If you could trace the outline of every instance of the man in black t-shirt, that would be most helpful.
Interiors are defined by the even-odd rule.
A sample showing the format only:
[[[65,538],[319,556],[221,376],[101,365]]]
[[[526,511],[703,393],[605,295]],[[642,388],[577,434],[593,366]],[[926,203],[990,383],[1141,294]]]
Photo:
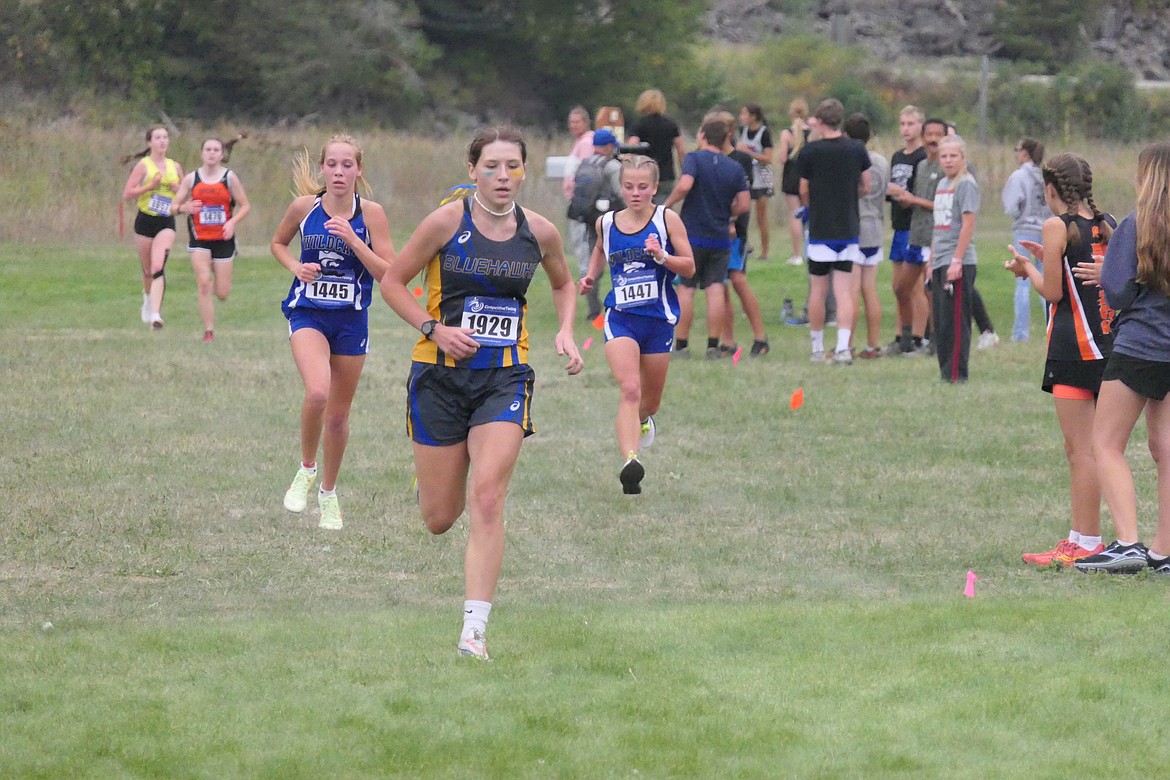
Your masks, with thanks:
[[[815,113],[821,138],[806,145],[797,158],[800,177],[800,198],[808,210],[808,253],[810,281],[809,315],[813,362],[824,362],[825,296],[831,284],[837,307],[837,344],[832,359],[835,364],[848,365],[853,362],[849,346],[853,308],[852,283],[853,263],[861,258],[859,242],[860,224],[858,197],[868,194],[870,158],[864,145],[843,135],[844,110],[839,100],[829,98],[820,104]]]

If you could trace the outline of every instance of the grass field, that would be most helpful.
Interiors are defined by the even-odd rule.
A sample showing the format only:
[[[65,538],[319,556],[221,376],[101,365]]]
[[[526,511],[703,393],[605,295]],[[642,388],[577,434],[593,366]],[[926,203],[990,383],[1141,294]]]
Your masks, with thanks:
[[[980,285],[1005,344],[974,356],[967,386],[942,385],[934,362],[884,359],[841,369],[809,365],[806,329],[776,325],[782,297],[803,298],[804,272],[776,262],[754,266],[751,276],[764,305],[774,351],[764,359],[673,364],[642,496],[621,496],[612,423],[617,397],[594,330],[582,325],[577,338],[595,337],[582,376],[566,378],[551,347],[551,305],[543,276],[533,286],[536,436],[527,440],[509,494],[505,569],[489,629],[490,665],[456,658],[466,521],[441,538],[428,536],[416,514],[402,406],[411,332],[379,301],[370,317],[373,348],[354,407],[350,445],[338,487],[347,522],[344,532],[318,531],[314,514],[288,515],[279,503],[296,464],[300,388],[278,306],[288,276],[258,248],[238,260],[234,296],[218,309],[216,342],[203,345],[189,266],[180,251],[170,265],[165,330],[153,334],[140,324],[137,262],[130,247],[0,245],[0,307],[9,335],[0,344],[0,491],[6,508],[0,538],[0,778],[482,777],[1145,777],[1167,765],[1166,582],[1025,569],[1018,553],[1051,546],[1068,529],[1066,468],[1051,399],[1038,390],[1043,344],[1009,345],[1012,277],[995,266],[1008,234],[993,223],[979,234]],[[1153,530],[1153,471],[1140,424],[1131,445],[1143,532]],[[975,599],[962,596],[968,569],[979,575]],[[892,319],[887,268],[882,268],[887,332]],[[806,395],[802,409],[788,407],[797,387]]]

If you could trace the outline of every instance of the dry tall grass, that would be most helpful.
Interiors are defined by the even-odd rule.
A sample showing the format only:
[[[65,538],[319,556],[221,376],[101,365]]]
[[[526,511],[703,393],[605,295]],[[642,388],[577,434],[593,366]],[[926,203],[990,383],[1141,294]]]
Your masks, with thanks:
[[[0,240],[16,242],[109,244],[119,238],[119,197],[132,165],[118,165],[119,158],[144,148],[143,128],[117,132],[87,127],[74,122],[65,121],[46,124],[8,124],[5,131],[7,151],[0,161]],[[470,138],[432,138],[389,131],[352,132],[363,148],[366,176],[374,190],[373,198],[387,206],[396,242],[401,243],[415,224],[435,207],[443,190],[466,179],[466,146]],[[229,164],[245,185],[254,210],[241,226],[240,239],[244,246],[265,247],[292,197],[291,163],[295,154],[306,147],[314,158],[335,130],[320,129],[252,128],[248,138],[236,146]],[[544,180],[544,159],[550,154],[564,154],[546,137],[528,133],[530,170],[524,196],[525,204],[551,215],[564,209],[558,183]],[[240,128],[216,127],[184,127],[172,134],[169,155],[189,171],[198,166],[201,141],[209,135],[233,136]],[[127,242],[132,232],[134,206],[126,203],[122,222]],[[180,226],[180,241],[186,238],[186,230]]]
[[[50,123],[8,122],[5,127],[6,152],[0,159],[0,240],[17,242],[109,244],[119,238],[119,195],[131,166],[118,166],[118,158],[144,147],[141,128],[113,131],[92,128],[75,121],[63,120]],[[468,137],[434,138],[382,130],[355,133],[364,150],[367,177],[374,188],[374,197],[388,207],[395,240],[400,244],[446,188],[466,179],[465,156]],[[254,211],[241,227],[240,238],[245,247],[265,248],[291,197],[291,164],[294,153],[305,147],[315,156],[333,131],[316,128],[275,128],[253,129],[249,138],[237,146],[230,165],[245,183]],[[1098,204],[1119,216],[1131,210],[1138,146],[1084,142],[1067,150],[1083,153],[1095,169]],[[549,154],[565,154],[570,144],[567,135],[553,138],[529,132],[530,169],[523,198],[525,204],[551,217],[560,217],[565,206],[557,182],[545,179],[544,162]],[[999,192],[1015,165],[1010,145],[972,145],[969,155],[978,172],[987,216],[1000,214]],[[199,164],[199,146],[204,137],[214,134],[233,135],[239,128],[186,126],[173,136],[170,155],[188,170]],[[875,138],[874,148],[888,155],[899,146],[897,137]],[[121,219],[127,242],[132,231],[133,205],[128,203]],[[772,208],[773,220],[781,218],[781,207]],[[1049,148],[1051,154],[1065,149]]]

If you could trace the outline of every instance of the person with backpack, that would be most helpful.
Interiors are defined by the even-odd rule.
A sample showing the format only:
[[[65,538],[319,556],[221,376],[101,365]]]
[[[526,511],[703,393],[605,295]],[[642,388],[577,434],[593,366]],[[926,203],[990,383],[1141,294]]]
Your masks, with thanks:
[[[597,220],[605,212],[623,209],[620,180],[621,164],[616,158],[618,140],[609,128],[600,128],[593,133],[593,154],[581,162],[574,174],[574,186],[568,209],[568,218],[585,224],[590,257],[598,240]],[[592,320],[603,311],[597,289],[592,289],[587,293],[588,307],[588,318]]]

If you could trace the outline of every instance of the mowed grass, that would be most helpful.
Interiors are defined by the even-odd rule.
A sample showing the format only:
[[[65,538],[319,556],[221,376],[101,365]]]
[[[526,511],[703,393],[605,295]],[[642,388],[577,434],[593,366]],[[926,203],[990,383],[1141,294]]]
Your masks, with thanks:
[[[776,261],[752,267],[774,350],[762,360],[673,363],[642,497],[621,496],[612,421],[617,397],[595,330],[582,324],[577,340],[594,337],[583,376],[566,377],[551,347],[553,321],[546,280],[538,276],[532,292],[537,435],[526,441],[508,498],[508,555],[489,629],[490,665],[456,658],[466,520],[442,538],[429,536],[417,518],[403,411],[408,354],[415,337],[379,300],[370,316],[373,346],[353,410],[351,440],[339,487],[347,528],[338,534],[317,530],[315,513],[288,515],[279,503],[297,462],[300,389],[278,304],[289,280],[273,259],[253,249],[238,261],[233,299],[218,308],[217,340],[202,345],[189,267],[181,251],[170,264],[166,330],[152,334],[138,320],[137,262],[130,247],[0,247],[0,306],[8,331],[0,349],[0,488],[6,510],[0,531],[0,777],[971,777],[1144,776],[1170,759],[1166,732],[1167,583],[1147,577],[1112,578],[1024,568],[1018,553],[1051,546],[1067,529],[1067,473],[1051,399],[1037,389],[1044,354],[1037,315],[1031,344],[1009,345],[1012,278],[996,266],[1007,233],[993,223],[980,232],[980,285],[1005,344],[974,356],[967,386],[943,385],[933,360],[878,360],[840,369],[808,363],[806,330],[776,324],[782,297],[803,301],[804,273]],[[1140,424],[1131,445],[1143,531],[1153,530],[1154,475]],[[968,569],[979,575],[975,600],[962,595]],[[887,341],[893,310],[883,267]],[[797,387],[806,399],[799,411],[788,404]]]

